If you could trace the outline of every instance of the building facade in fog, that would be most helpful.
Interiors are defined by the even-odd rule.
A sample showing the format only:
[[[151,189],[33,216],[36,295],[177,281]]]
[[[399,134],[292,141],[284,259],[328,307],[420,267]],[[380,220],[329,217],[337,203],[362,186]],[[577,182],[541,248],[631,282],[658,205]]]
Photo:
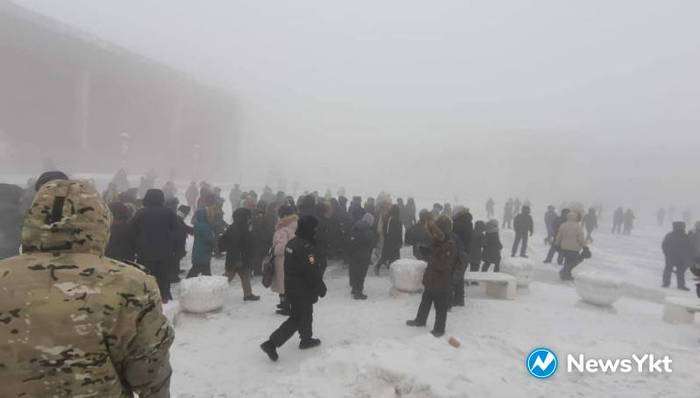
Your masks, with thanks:
[[[0,4],[0,155],[0,168],[11,173],[33,173],[52,165],[74,172],[83,171],[112,173],[125,162],[129,173],[141,173],[153,167],[164,179],[174,173],[179,178],[211,175],[224,164],[223,156],[233,156],[234,148],[222,148],[221,141],[236,142],[229,137],[234,133],[233,99],[229,94],[205,85],[171,68],[84,34],[53,20],[3,0]]]

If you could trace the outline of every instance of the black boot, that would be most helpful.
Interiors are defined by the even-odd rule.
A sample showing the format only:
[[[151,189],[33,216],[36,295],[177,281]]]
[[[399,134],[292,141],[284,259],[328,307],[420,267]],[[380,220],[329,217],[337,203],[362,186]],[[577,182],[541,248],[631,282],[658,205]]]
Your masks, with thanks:
[[[416,320],[410,320],[406,321],[406,323],[407,326],[416,327],[423,327],[427,324],[424,322],[420,322]]]
[[[321,340],[319,339],[314,338],[310,338],[308,339],[302,340],[299,345],[299,349],[308,349],[316,347],[321,345]]]
[[[264,342],[260,347],[268,356],[272,361],[277,361],[279,357],[277,353],[275,345],[271,341],[267,340],[269,341]]]
[[[278,305],[279,309],[275,312],[280,315],[289,316],[290,314],[290,307],[289,303],[285,300],[284,302],[280,303],[280,305]]]
[[[353,298],[356,300],[365,300],[369,297],[368,296],[362,293],[353,293]]]
[[[443,336],[444,336],[445,332],[443,331],[438,331],[434,330],[430,332],[434,337],[439,338]]]

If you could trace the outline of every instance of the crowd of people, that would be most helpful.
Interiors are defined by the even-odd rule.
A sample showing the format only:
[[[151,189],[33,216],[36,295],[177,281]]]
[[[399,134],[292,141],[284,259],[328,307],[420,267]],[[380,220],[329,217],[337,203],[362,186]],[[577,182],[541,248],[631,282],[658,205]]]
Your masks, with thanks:
[[[5,272],[12,293],[0,293],[4,301],[17,304],[17,312],[0,313],[0,321],[13,325],[26,304],[43,300],[31,292],[41,288],[32,282],[32,275],[58,283],[64,293],[72,298],[60,312],[77,323],[87,319],[99,323],[98,314],[108,315],[120,309],[127,317],[110,320],[107,338],[123,350],[103,355],[120,355],[112,359],[128,376],[114,377],[105,372],[97,382],[104,391],[127,386],[145,396],[168,387],[169,371],[167,352],[173,335],[159,308],[172,299],[171,286],[187,273],[186,278],[212,274],[212,259],[225,256],[225,275],[230,280],[240,278],[244,301],[260,300],[253,292],[251,279],[264,273],[271,273],[270,288],[280,296],[275,312],[288,317],[260,347],[273,361],[278,359],[277,349],[298,332],[301,338],[299,349],[316,347],[322,342],[313,336],[313,305],[328,292],[323,276],[331,259],[347,266],[351,298],[365,301],[365,279],[371,266],[377,274],[401,257],[402,246],[411,247],[413,256],[428,263],[423,276],[424,289],[416,316],[405,323],[412,327],[425,327],[431,307],[436,312],[432,335],[444,336],[449,308],[465,305],[465,272],[500,271],[502,248],[498,226],[515,230],[511,256],[527,257],[528,242],[535,230],[529,201],[507,200],[502,224],[493,218],[495,202],[490,198],[486,204],[487,220],[475,220],[467,207],[435,202],[431,209],[417,209],[414,199],[393,198],[385,193],[366,198],[308,191],[296,198],[265,186],[261,195],[234,185],[228,196],[232,211],[231,220],[226,220],[222,190],[205,182],[191,182],[184,194],[186,203],[180,204],[177,186],[171,181],[156,189],[154,173],[141,178],[138,187],[131,187],[126,172],[120,169],[103,193],[98,194],[92,183],[71,180],[62,172],[44,172],[27,191],[4,183],[0,188],[1,214],[7,214],[8,203],[24,211],[3,219],[2,259],[4,264],[17,263],[19,272]],[[572,270],[591,254],[588,248],[602,209],[591,208],[584,214],[580,205],[563,206],[559,215],[551,205],[543,217],[550,249],[544,262],[551,263],[557,254],[561,280],[572,280]],[[687,290],[683,276],[689,264],[700,265],[700,223],[687,235],[684,223],[678,221],[663,243],[666,262],[662,285],[666,287],[675,268],[679,289]],[[631,233],[635,214],[618,208],[613,217],[613,232]],[[35,366],[33,371],[69,372],[70,364],[49,362]],[[86,296],[115,289],[113,293],[85,305]],[[132,369],[156,375],[144,382]],[[22,387],[29,391],[43,387],[38,383]],[[191,250],[189,269],[183,261]],[[66,353],[72,358],[91,353]]]

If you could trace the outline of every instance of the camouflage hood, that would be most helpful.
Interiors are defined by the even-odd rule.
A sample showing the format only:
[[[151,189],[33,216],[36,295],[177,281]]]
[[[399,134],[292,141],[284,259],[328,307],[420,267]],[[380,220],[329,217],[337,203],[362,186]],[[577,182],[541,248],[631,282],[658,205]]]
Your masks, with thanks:
[[[85,182],[65,180],[54,180],[43,185],[36,195],[31,208],[26,212],[22,234],[22,245],[24,253],[35,252],[90,253],[102,256],[109,238],[112,216],[110,210],[94,187],[90,184]]]

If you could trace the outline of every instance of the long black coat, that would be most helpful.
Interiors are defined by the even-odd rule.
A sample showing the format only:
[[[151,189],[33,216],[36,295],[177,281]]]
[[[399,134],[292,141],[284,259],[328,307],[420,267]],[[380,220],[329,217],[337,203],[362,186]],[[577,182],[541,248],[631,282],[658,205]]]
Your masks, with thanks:
[[[391,250],[395,251],[400,249],[403,244],[403,233],[402,224],[400,218],[394,216],[390,216],[387,221],[384,231],[384,247],[386,251]]]
[[[501,261],[501,251],[503,247],[501,243],[498,231],[487,231],[484,236],[483,260],[488,263],[496,263]]]
[[[105,254],[107,257],[121,261],[134,261],[135,257],[135,252],[133,244],[132,233],[130,225],[125,222],[115,222],[111,227],[110,237]]]
[[[481,264],[483,253],[485,237],[483,231],[475,231],[471,235],[470,245],[468,253],[470,264]]]
[[[423,284],[426,290],[432,292],[447,292],[451,289],[452,273],[452,268],[455,262],[455,257],[458,255],[455,241],[450,236],[442,241],[434,240],[431,247],[424,249],[425,255],[427,259],[427,266],[422,279]]]
[[[293,302],[316,303],[319,297],[324,297],[327,289],[325,284],[322,279],[322,271],[317,260],[314,245],[310,242],[297,236],[289,241],[285,249],[285,292],[287,299]]]
[[[472,216],[470,213],[465,211],[466,212],[461,212],[456,215],[453,220],[453,232],[459,239],[466,252],[469,253],[470,249],[470,243],[473,231]]]
[[[242,225],[234,221],[219,238],[219,248],[226,253],[226,269],[230,269],[237,268],[245,270],[251,267],[254,256],[254,239],[247,225]]]
[[[349,241],[349,257],[351,265],[366,265],[370,264],[372,251],[376,242],[376,234],[373,229],[373,227],[363,220],[359,220],[351,229]]]
[[[156,198],[151,202],[148,193],[144,199],[145,207],[137,211],[130,223],[131,229],[133,235],[135,251],[139,262],[162,261],[166,261],[171,259],[174,251],[174,235],[177,229],[177,216],[172,210],[167,208],[162,205],[162,193],[160,198]]]

